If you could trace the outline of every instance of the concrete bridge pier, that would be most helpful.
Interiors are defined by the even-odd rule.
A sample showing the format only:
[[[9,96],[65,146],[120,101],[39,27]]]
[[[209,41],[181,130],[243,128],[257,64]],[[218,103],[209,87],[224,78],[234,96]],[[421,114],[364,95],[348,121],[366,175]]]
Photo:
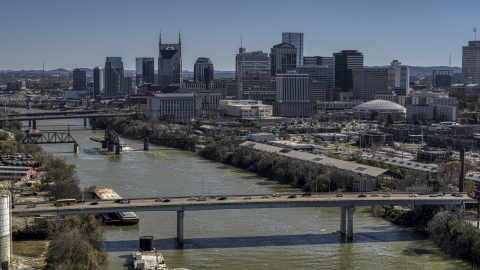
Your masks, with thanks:
[[[346,207],[341,207],[341,213],[340,226],[340,230],[339,230],[341,234],[345,234],[346,232],[347,225],[346,224],[346,214],[347,210]]]
[[[114,149],[114,144],[109,142],[107,142],[107,147],[108,151],[113,151]]]
[[[184,222],[184,211],[177,211],[177,240],[178,244],[183,245],[184,243]]]
[[[92,130],[96,130],[96,118],[91,118],[90,121],[91,126]]]
[[[36,120],[33,120],[33,129],[36,129]]]
[[[115,155],[120,155],[121,150],[121,146],[120,145],[116,145],[114,146],[115,150]]]
[[[79,151],[79,147],[78,143],[75,142],[74,145],[74,153],[77,153],[78,155]]]
[[[87,118],[85,116],[84,121],[84,126],[87,126]]]
[[[149,141],[147,137],[144,141],[144,151],[148,151],[149,149]]]
[[[108,141],[106,140],[102,140],[101,144],[102,142],[102,148],[108,148]]]
[[[356,208],[354,207],[348,207],[347,210],[348,215],[347,226],[347,238],[349,239],[353,239],[353,215],[356,210]]]
[[[28,120],[28,126],[31,127],[32,125],[32,121],[30,120]]]

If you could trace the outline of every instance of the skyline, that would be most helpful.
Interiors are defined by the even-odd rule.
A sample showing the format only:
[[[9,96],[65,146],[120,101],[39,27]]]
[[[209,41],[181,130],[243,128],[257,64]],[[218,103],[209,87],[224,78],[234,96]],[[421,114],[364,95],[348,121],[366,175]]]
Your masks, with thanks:
[[[451,66],[461,67],[462,47],[475,38],[473,29],[477,27],[476,12],[480,7],[480,2],[472,1],[440,3],[433,1],[392,3],[376,0],[366,2],[346,1],[299,1],[294,5],[286,0],[276,1],[274,7],[267,2],[243,1],[242,5],[234,6],[223,1],[211,0],[207,4],[194,1],[144,1],[139,4],[128,1],[93,1],[71,2],[53,0],[47,2],[25,1],[8,1],[2,5],[9,11],[0,18],[1,25],[7,25],[3,31],[2,48],[0,55],[0,70],[42,69],[42,61],[45,60],[45,70],[60,68],[66,69],[104,67],[106,57],[122,57],[125,69],[135,70],[135,57],[155,57],[155,68],[158,60],[158,39],[161,31],[163,43],[177,43],[180,30],[182,42],[182,70],[193,70],[194,63],[200,57],[210,57],[216,70],[235,70],[235,57],[242,42],[247,51],[261,50],[269,54],[273,46],[282,42],[282,32],[304,32],[304,56],[330,56],[337,51],[354,49],[363,53],[365,66],[385,66],[395,59],[412,66],[448,66],[451,52]]]

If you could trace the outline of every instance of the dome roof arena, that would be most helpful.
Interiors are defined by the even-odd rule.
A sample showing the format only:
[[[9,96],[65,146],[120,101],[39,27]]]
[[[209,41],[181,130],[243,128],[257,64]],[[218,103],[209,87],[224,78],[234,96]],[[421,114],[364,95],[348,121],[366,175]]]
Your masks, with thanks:
[[[372,100],[367,102],[360,104],[353,108],[353,112],[362,113],[376,111],[379,113],[404,113],[406,112],[406,108],[396,103],[390,101],[382,100]]]

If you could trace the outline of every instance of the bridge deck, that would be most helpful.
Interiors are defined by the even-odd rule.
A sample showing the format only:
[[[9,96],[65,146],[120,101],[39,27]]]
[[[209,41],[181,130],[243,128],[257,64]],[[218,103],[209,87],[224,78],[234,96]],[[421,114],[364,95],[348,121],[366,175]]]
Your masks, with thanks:
[[[411,197],[407,194],[393,194],[392,197],[372,197],[369,195],[363,198],[358,197],[358,194],[346,194],[342,197],[337,197],[332,193],[330,199],[327,193],[305,197],[287,198],[288,194],[280,197],[261,198],[261,195],[252,195],[252,199],[244,199],[244,196],[228,196],[227,200],[208,199],[204,201],[187,200],[187,197],[175,198],[170,198],[171,202],[155,202],[153,198],[145,198],[131,199],[129,204],[121,204],[110,201],[99,200],[97,205],[90,205],[89,203],[58,207],[54,206],[52,202],[37,204],[35,208],[27,208],[27,204],[23,205],[16,205],[12,212],[12,216],[28,216],[46,214],[58,214],[62,215],[115,212],[165,211],[190,211],[213,210],[236,209],[279,208],[308,207],[340,207],[386,205],[461,205],[468,203],[476,202],[477,201],[467,197],[455,197],[448,195],[436,197],[431,197],[427,195],[420,195],[417,197]]]

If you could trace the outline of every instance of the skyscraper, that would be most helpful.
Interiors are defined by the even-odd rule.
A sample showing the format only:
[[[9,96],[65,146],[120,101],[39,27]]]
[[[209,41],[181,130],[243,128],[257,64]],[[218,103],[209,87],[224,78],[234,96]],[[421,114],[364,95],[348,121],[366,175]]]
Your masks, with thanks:
[[[139,86],[145,83],[149,83],[153,84],[154,82],[154,58],[152,57],[140,57],[136,58],[136,64],[135,85]]]
[[[123,85],[124,92],[124,96],[132,94],[133,90],[133,81],[132,77],[124,77],[124,87]]]
[[[104,91],[104,69],[101,67],[95,67],[93,71],[93,96],[95,97],[102,94]]]
[[[213,81],[214,77],[214,68],[213,64],[209,58],[201,57],[202,58],[198,58],[194,65],[194,82],[199,83],[204,83],[208,86]]]
[[[446,88],[450,87],[453,83],[454,79],[454,75],[453,70],[433,70],[432,73],[432,83],[434,88]]]
[[[310,96],[309,74],[296,74],[295,71],[290,71],[286,74],[277,74],[276,79],[276,102],[273,103],[273,114],[277,116],[286,117],[310,117],[314,111],[315,106],[315,102],[309,102]]]
[[[105,72],[104,76],[105,80],[105,84],[104,93],[106,97],[111,98],[120,97],[124,96],[124,91],[123,87],[124,83],[124,71],[122,59],[121,57],[107,57],[105,64]]]
[[[162,89],[171,85],[178,85],[182,83],[182,64],[181,47],[181,43],[180,32],[179,37],[178,44],[163,44],[161,39],[161,35],[160,33],[159,46],[158,71],[158,83]]]
[[[304,34],[302,33],[285,32],[283,33],[282,34],[282,42],[285,42],[290,44],[294,46],[297,50],[296,65],[303,65],[303,56],[304,38]]]
[[[334,58],[335,74],[335,87],[341,89],[340,92],[348,92],[353,90],[353,70],[356,68],[363,68],[363,53],[359,52],[355,50],[342,50],[341,52],[332,54]]]
[[[353,99],[358,100],[366,101],[373,100],[376,93],[386,93],[389,88],[387,80],[388,72],[388,68],[365,68],[355,68],[353,71],[354,84],[353,85]]]
[[[480,41],[469,41],[467,46],[463,46],[462,53],[462,78],[464,83],[469,84],[480,84]]]
[[[262,51],[250,52],[246,52],[245,48],[240,48],[239,52],[236,56],[236,66],[237,94],[237,99],[261,100],[275,98],[276,94],[275,91],[271,91],[271,62],[268,53],[263,53]]]
[[[316,87],[311,88],[310,96],[317,96],[315,99],[310,98],[311,101],[317,100],[322,102],[329,101],[333,101],[334,76],[334,67],[330,65],[331,66],[325,65],[305,65],[301,66],[297,66],[296,72],[300,74],[307,74],[309,75],[311,86],[312,84]],[[322,94],[321,93],[322,98],[318,98],[318,94],[316,91],[319,86],[318,82],[323,82],[324,89],[321,90]]]
[[[409,83],[410,78],[409,67],[404,65],[397,60],[393,60],[388,68],[388,84],[389,90],[394,90],[396,95],[407,96],[409,95],[410,84]]]
[[[73,72],[73,90],[86,90],[86,71],[84,70],[78,69],[74,69]]]
[[[307,56],[303,58],[303,65],[324,65],[333,66],[333,57],[312,56],[311,56]]]
[[[270,59],[271,57],[271,75],[273,78],[277,74],[286,74],[290,70],[295,70],[297,63],[296,59],[297,55],[297,49],[292,45],[283,41],[281,44],[275,45],[271,48]]]

